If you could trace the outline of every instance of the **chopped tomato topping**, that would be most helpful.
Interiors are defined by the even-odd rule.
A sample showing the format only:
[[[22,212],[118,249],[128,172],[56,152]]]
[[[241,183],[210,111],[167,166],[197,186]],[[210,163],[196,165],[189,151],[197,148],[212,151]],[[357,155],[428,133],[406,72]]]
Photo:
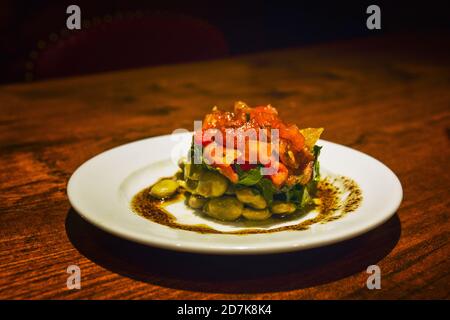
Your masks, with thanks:
[[[269,177],[274,185],[278,188],[282,186],[285,182],[287,180],[288,174],[288,170],[286,166],[279,162],[275,164],[272,160],[271,164],[273,164],[275,168],[276,167],[278,166],[278,170],[275,174],[269,175]],[[270,167],[270,163],[269,165],[266,165],[266,167]]]
[[[206,115],[201,132],[196,132],[194,139],[197,144],[201,144],[209,154],[205,157],[210,159],[210,164],[216,167],[228,178],[235,183],[239,177],[230,165],[238,159],[246,163],[240,165],[243,170],[249,170],[255,167],[254,161],[265,166],[270,165],[274,155],[279,154],[278,171],[269,177],[275,186],[280,187],[286,182],[290,170],[304,169],[302,163],[306,163],[310,160],[305,158],[305,138],[297,126],[283,122],[279,117],[276,109],[269,105],[250,108],[245,103],[237,102],[233,112],[220,111],[215,107],[212,112]],[[271,141],[272,137],[270,131],[272,129],[279,129],[278,141]],[[217,146],[221,146],[223,153],[217,152]],[[227,144],[229,137],[233,139],[232,143]]]
[[[240,168],[244,171],[248,171],[252,169],[256,168],[256,164],[244,163],[242,164],[240,164]]]
[[[217,165],[218,170],[233,183],[237,183],[238,181],[238,176],[236,172],[234,172],[233,168],[229,165],[219,165],[221,164]]]

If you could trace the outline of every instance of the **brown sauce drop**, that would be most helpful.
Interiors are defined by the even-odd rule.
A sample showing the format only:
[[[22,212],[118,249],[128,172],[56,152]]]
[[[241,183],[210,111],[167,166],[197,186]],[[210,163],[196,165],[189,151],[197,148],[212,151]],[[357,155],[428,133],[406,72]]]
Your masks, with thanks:
[[[284,231],[297,231],[306,230],[314,224],[322,224],[339,219],[358,208],[362,200],[362,193],[355,181],[345,177],[340,176],[333,179],[324,179],[318,183],[315,197],[317,200],[315,205],[287,216],[281,217],[273,217],[263,222],[265,227],[289,220],[296,219],[303,216],[314,209],[318,210],[318,214],[314,217],[292,225],[263,229],[255,222],[251,227],[252,222],[247,223],[248,229],[233,231],[223,231],[217,230],[204,224],[190,225],[179,223],[173,215],[168,212],[165,208],[169,204],[180,201],[184,201],[184,193],[179,193],[170,199],[160,200],[154,198],[149,195],[150,187],[144,189],[134,196],[131,203],[133,211],[139,215],[154,222],[173,228],[207,234],[235,234],[242,235],[251,234],[272,233]],[[348,194],[342,202],[341,197],[344,193]]]

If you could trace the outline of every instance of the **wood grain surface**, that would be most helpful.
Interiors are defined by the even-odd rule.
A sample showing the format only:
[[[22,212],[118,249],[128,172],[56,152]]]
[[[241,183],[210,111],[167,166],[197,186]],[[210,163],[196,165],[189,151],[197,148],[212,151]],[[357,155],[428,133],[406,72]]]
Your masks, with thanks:
[[[217,61],[149,68],[43,82],[0,87],[0,236],[0,298],[7,299],[372,299],[450,298],[449,200],[450,118],[450,55],[448,34],[381,36],[243,56]],[[177,253],[150,248],[120,239],[103,232],[86,222],[71,208],[66,195],[66,185],[70,176],[79,165],[100,152],[134,140],[170,133],[177,128],[192,129],[193,121],[200,119],[214,105],[229,107],[238,98],[252,105],[270,103],[279,108],[282,117],[303,127],[325,126],[324,138],[359,150],[375,157],[391,168],[398,176],[404,188],[404,200],[396,215],[383,225],[357,238],[327,247],[294,253],[263,256],[225,257]],[[376,263],[382,271],[382,289],[368,291],[366,267]],[[74,264],[81,268],[81,290],[68,290],[66,267]]]

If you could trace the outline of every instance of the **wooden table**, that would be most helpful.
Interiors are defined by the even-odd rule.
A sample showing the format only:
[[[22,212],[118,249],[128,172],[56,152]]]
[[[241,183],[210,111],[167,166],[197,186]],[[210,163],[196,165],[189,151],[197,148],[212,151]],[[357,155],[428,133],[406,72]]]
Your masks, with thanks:
[[[0,298],[77,299],[300,299],[449,298],[450,290],[449,232],[450,86],[449,35],[399,36],[376,37],[238,57],[226,60],[142,69],[44,82],[0,87],[0,167]],[[404,200],[396,215],[382,226],[358,238],[324,248],[281,255],[235,257],[206,256],[169,252],[138,245],[112,236],[83,221],[71,207],[66,197],[66,184],[73,171],[85,161],[100,152],[137,139],[166,134],[177,128],[192,129],[193,120],[200,119],[214,105],[229,107],[237,98],[253,105],[270,103],[279,108],[283,117],[302,126],[322,126],[326,128],[324,138],[365,152],[382,161],[398,175],[404,188]],[[366,267],[376,263],[382,271],[382,289],[368,291]],[[66,267],[77,264],[81,269],[81,290],[68,290]]]

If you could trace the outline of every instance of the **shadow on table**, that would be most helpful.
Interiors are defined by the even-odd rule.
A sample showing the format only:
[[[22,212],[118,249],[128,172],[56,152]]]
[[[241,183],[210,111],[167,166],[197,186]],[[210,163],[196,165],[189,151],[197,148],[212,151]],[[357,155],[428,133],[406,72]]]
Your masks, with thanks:
[[[399,218],[395,215],[381,226],[361,236],[336,244],[320,248],[290,253],[255,256],[229,256],[207,255],[174,252],[149,247],[118,238],[95,227],[84,220],[71,208],[66,217],[66,232],[71,242],[84,256],[103,267],[111,271],[137,280],[175,289],[222,293],[258,293],[283,291],[304,288],[329,283],[366,270],[369,265],[375,264],[388,254],[394,248],[400,237],[401,229]]]

